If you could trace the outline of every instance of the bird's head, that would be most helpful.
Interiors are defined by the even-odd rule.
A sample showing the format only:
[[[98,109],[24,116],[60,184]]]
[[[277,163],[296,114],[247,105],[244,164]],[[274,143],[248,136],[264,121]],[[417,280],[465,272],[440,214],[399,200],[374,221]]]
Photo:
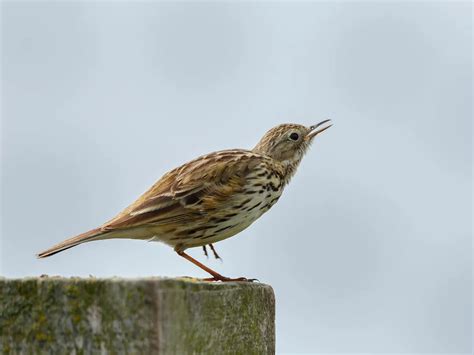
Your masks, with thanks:
[[[309,127],[297,124],[281,124],[269,130],[262,138],[253,150],[255,152],[267,155],[285,164],[296,168],[315,137],[320,133],[332,126],[329,120],[325,120],[317,124]]]

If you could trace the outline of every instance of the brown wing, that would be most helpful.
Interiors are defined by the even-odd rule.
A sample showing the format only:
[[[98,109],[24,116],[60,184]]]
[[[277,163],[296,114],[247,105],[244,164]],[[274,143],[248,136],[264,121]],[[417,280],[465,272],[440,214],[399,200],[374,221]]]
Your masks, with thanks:
[[[163,225],[177,223],[186,223],[199,218],[206,218],[210,212],[226,207],[231,202],[233,198],[244,190],[248,173],[269,158],[244,150],[226,150],[201,157],[167,173],[135,202],[116,217],[102,226],[102,230],[106,231],[139,227],[146,224]]]

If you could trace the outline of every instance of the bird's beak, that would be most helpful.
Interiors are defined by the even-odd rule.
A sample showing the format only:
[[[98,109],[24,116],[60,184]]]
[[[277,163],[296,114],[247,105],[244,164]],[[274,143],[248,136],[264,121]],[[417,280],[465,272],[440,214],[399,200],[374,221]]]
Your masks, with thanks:
[[[330,123],[326,125],[326,123],[331,122],[330,118],[315,125],[309,127],[309,132],[307,136],[306,135],[306,140],[310,140],[320,133],[324,131],[332,126],[332,124]]]

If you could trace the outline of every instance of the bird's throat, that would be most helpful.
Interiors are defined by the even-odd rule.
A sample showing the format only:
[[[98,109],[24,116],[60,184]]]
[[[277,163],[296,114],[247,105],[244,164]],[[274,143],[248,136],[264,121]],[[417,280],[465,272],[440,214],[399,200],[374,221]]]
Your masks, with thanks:
[[[301,161],[301,158],[297,160],[286,160],[282,162],[285,169],[284,180],[284,185],[287,185],[296,172],[297,169]]]

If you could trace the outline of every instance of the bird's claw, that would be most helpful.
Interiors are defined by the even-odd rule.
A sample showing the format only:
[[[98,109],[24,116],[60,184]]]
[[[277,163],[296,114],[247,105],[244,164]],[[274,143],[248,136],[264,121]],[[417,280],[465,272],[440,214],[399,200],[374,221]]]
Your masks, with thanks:
[[[244,277],[234,278],[230,278],[222,276],[220,277],[218,277],[204,278],[203,281],[215,282],[219,281],[224,282],[255,282],[255,281],[259,282],[259,280],[254,278],[250,279]]]

